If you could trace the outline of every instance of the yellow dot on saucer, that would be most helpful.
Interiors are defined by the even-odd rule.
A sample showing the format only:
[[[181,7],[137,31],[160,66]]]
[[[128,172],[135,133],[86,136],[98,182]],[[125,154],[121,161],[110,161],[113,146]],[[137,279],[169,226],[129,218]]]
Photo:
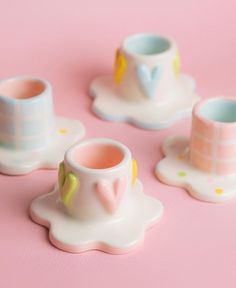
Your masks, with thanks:
[[[179,171],[178,174],[179,177],[184,177],[188,174],[187,173],[183,171]]]
[[[66,130],[68,129],[62,128],[58,130],[58,133],[62,135],[68,134],[67,133],[68,131]]]
[[[132,162],[132,185],[134,185],[136,181],[138,173],[138,170],[137,161],[133,159]]]
[[[126,70],[126,60],[124,56],[120,51],[119,48],[116,52],[114,68],[114,79],[116,84],[120,84],[122,80],[124,74]]]
[[[180,57],[178,52],[177,51],[173,59],[173,69],[176,76],[178,76],[180,72],[180,65],[181,67],[180,61]]]
[[[221,188],[216,188],[215,191],[216,194],[223,194],[224,192],[225,191]]]

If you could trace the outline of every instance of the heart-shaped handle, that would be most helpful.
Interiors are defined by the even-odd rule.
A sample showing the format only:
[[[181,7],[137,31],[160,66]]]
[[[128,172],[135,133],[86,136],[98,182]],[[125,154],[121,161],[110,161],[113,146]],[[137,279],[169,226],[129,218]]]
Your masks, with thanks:
[[[79,181],[75,175],[71,172],[66,174],[65,171],[64,163],[62,162],[60,165],[59,169],[58,176],[59,189],[62,202],[64,205],[64,206],[68,207],[73,197],[79,186]]]
[[[126,70],[126,60],[124,56],[120,51],[121,50],[117,49],[115,58],[114,71],[114,79],[116,84],[120,84],[122,80],[124,74]]]
[[[137,161],[134,159],[132,159],[132,178],[131,182],[132,180],[132,185],[135,185],[137,178],[138,172],[138,168]]]
[[[113,182],[103,179],[97,182],[96,186],[95,187],[96,194],[97,194],[104,207],[107,211],[108,213],[113,214],[118,208],[124,194],[126,186],[126,177],[122,176]]]
[[[178,76],[180,74],[180,70],[181,66],[179,53],[177,51],[173,59],[173,69],[176,76]]]
[[[136,71],[139,83],[146,96],[149,98],[153,98],[155,95],[155,94],[157,87],[158,80],[159,80],[162,73],[162,67],[159,65],[156,66],[152,69],[148,69],[150,68],[146,66],[141,64],[142,65],[138,65]]]
[[[61,162],[59,166],[58,175],[58,179],[59,189],[61,189],[65,181],[65,171],[64,162]]]

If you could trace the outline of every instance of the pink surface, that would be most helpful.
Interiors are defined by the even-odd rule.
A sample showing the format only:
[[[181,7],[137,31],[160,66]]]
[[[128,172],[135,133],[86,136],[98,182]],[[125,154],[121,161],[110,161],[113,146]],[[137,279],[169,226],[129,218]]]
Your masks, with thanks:
[[[236,199],[226,204],[219,205],[200,202],[190,197],[185,191],[158,183],[154,175],[154,167],[157,160],[161,159],[160,144],[166,136],[174,134],[189,134],[190,119],[180,121],[170,129],[159,132],[143,131],[122,123],[111,124],[98,119],[90,112],[91,100],[87,95],[89,81],[96,76],[111,73],[114,53],[121,40],[130,33],[150,31],[174,37],[178,42],[183,64],[183,70],[192,74],[197,80],[199,94],[206,97],[224,94],[231,96],[236,96],[235,72],[236,62],[235,1],[202,0],[160,1],[156,0],[120,1],[103,0],[97,1],[66,0],[16,1],[10,0],[1,2],[0,30],[2,37],[0,59],[0,77],[4,78],[20,74],[46,77],[54,87],[55,103],[57,114],[78,118],[86,125],[88,136],[111,137],[124,143],[130,148],[139,164],[139,173],[148,194],[158,197],[165,205],[165,213],[161,222],[148,232],[143,246],[130,254],[122,256],[113,256],[99,252],[90,252],[79,255],[73,255],[54,248],[48,241],[48,231],[29,220],[28,209],[31,202],[36,196],[49,192],[56,180],[57,171],[39,171],[27,176],[18,177],[0,176],[1,189],[0,214],[0,287],[71,287],[159,287],[163,288],[236,287]]]

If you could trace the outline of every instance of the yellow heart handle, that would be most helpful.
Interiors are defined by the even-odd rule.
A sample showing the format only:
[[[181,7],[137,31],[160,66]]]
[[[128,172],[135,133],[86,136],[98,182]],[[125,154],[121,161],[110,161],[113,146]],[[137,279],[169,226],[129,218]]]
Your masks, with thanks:
[[[65,169],[64,162],[60,163],[58,174],[58,180],[59,188],[61,199],[64,205],[67,207],[70,203],[75,193],[79,186],[79,181],[75,175],[71,172],[67,174],[65,173]]]
[[[58,180],[59,188],[61,189],[65,181],[65,171],[64,162],[61,162],[59,166],[58,175]]]
[[[61,197],[63,204],[67,207],[70,203],[75,193],[78,188],[79,184],[79,181],[78,181],[76,176],[72,173],[68,173],[66,176],[64,184],[61,190]]]
[[[176,53],[173,60],[173,69],[176,76],[178,76],[180,74],[180,70],[181,66],[179,53],[177,51]]]
[[[114,71],[114,79],[116,84],[120,84],[122,80],[124,74],[126,70],[126,60],[124,56],[120,51],[121,50],[117,49],[115,58]]]
[[[133,186],[136,182],[137,177],[138,173],[138,168],[137,161],[134,159],[132,159],[132,184]]]

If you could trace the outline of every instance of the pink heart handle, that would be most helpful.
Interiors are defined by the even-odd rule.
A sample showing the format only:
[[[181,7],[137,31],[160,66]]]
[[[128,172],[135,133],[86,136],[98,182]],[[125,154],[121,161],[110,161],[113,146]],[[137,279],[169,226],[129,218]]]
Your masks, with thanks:
[[[124,194],[126,186],[126,179],[124,176],[117,179],[112,183],[107,180],[100,180],[97,184],[95,189],[98,196],[104,207],[109,213],[113,214],[118,208]]]

